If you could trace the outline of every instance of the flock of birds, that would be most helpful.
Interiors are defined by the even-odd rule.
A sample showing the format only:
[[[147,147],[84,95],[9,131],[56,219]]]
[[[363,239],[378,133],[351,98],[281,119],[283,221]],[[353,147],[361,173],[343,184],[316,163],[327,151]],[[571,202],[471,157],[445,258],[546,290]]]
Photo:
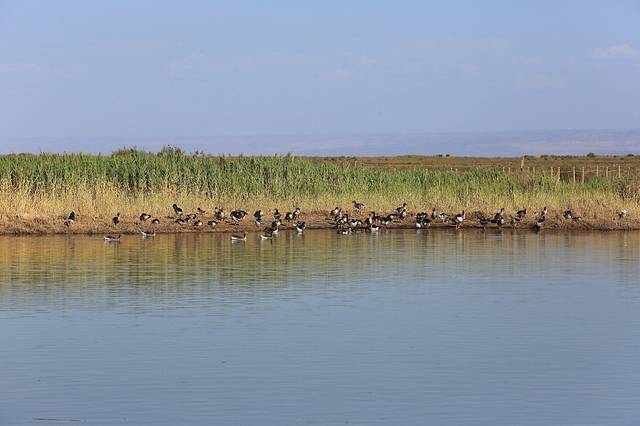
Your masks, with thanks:
[[[363,220],[359,218],[367,208],[363,202],[352,201],[354,214],[345,213],[339,206],[329,212],[329,218],[335,225],[338,234],[347,235],[360,231],[365,232],[376,232],[394,223],[401,223],[410,217],[407,202],[396,208],[393,212],[381,215],[372,210]],[[176,204],[171,205],[176,217],[169,218],[175,223],[182,226],[189,225],[195,228],[208,227],[212,228],[223,222],[236,225],[241,223],[249,214],[243,210],[233,210],[227,215],[223,208],[216,207],[211,218],[206,220],[207,211],[198,207],[194,213],[186,213]],[[298,207],[284,214],[277,209],[271,214],[272,218],[259,236],[262,240],[271,240],[282,227],[288,226],[301,235],[306,228],[306,222],[300,221],[301,209]],[[439,212],[434,208],[431,212],[419,212],[415,214],[415,227],[419,229],[428,228],[434,223],[450,224],[459,230],[467,218],[464,210],[456,215]],[[481,215],[477,217],[478,223],[483,229],[491,225],[501,228],[505,226],[515,228],[527,217],[527,207],[508,215],[502,207],[491,218]],[[549,210],[545,206],[536,217],[532,227],[536,230],[542,230]],[[256,227],[264,226],[267,215],[263,210],[256,210],[252,216]],[[160,219],[144,212],[139,215],[140,223],[160,224]],[[566,220],[579,221],[583,218],[569,209],[563,212],[563,216]],[[72,211],[64,222],[65,226],[72,226],[77,220],[77,214]],[[248,235],[244,232],[240,234],[231,234],[231,241],[246,241]],[[110,242],[116,242],[120,240],[121,235],[106,235],[103,240]],[[140,231],[143,238],[155,237],[155,230]],[[121,221],[119,211],[112,219],[112,225],[118,225]],[[628,215],[626,210],[616,211],[617,218],[622,219]]]

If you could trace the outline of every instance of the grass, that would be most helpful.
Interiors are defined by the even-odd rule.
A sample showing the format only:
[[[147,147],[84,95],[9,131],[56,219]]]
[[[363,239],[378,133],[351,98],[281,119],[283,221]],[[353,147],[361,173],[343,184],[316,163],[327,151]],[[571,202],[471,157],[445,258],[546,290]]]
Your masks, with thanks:
[[[382,211],[389,210],[406,201],[413,211],[435,208],[452,212],[463,210],[494,211],[497,207],[538,209],[545,205],[553,209],[571,208],[586,211],[595,219],[620,208],[640,213],[640,186],[635,175],[626,175],[621,178],[590,177],[583,183],[561,180],[542,167],[535,172],[511,174],[498,167],[485,167],[481,161],[477,167],[458,172],[443,169],[418,167],[390,167],[391,159],[385,159],[384,166],[378,167],[365,158],[358,162],[288,156],[222,157],[197,154],[188,155],[175,148],[168,148],[157,154],[130,149],[118,151],[110,155],[70,154],[21,154],[0,156],[0,215],[5,218],[19,217],[33,220],[65,217],[72,209],[86,217],[109,218],[117,212],[134,217],[145,211],[158,215],[171,214],[171,204],[176,202],[188,211],[200,206],[209,210],[216,206],[251,209],[287,208],[297,205],[308,211],[327,210],[337,205],[347,207],[355,200],[364,201],[372,209]]]

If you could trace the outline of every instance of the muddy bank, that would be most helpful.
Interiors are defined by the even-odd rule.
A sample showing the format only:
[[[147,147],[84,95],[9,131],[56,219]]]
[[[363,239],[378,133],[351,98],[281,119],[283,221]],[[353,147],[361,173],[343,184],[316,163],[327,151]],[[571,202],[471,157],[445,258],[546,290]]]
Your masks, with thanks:
[[[0,217],[0,234],[31,235],[44,234],[86,234],[90,235],[103,234],[137,234],[142,232],[171,233],[259,233],[269,226],[274,217],[266,215],[261,225],[256,225],[252,217],[247,217],[239,223],[233,223],[228,220],[220,221],[214,226],[207,225],[212,217],[206,216],[192,220],[185,224],[177,224],[174,217],[159,217],[160,224],[152,224],[150,220],[142,221],[137,217],[121,217],[120,223],[113,224],[111,218],[84,217],[79,213],[76,222],[66,227],[64,217],[49,218],[7,217]],[[586,230],[595,231],[640,230],[640,221],[629,218],[620,219],[612,218],[586,217],[579,221],[567,220],[560,214],[552,214],[547,215],[543,230]],[[327,212],[310,212],[301,214],[299,220],[305,222],[307,229],[335,229],[336,225],[329,217]],[[387,226],[388,229],[416,229],[415,219],[411,216],[402,221],[395,221]],[[483,229],[479,222],[477,213],[471,213],[464,222],[462,229]],[[533,215],[517,223],[516,230],[533,230],[536,219]],[[449,222],[432,224],[430,229],[451,229],[455,226]],[[282,221],[281,230],[295,230],[295,222]],[[352,216],[364,220],[366,214],[355,214]],[[485,229],[497,229],[496,224],[488,224]],[[198,219],[203,223],[200,227],[194,224]],[[507,223],[502,229],[513,229]]]

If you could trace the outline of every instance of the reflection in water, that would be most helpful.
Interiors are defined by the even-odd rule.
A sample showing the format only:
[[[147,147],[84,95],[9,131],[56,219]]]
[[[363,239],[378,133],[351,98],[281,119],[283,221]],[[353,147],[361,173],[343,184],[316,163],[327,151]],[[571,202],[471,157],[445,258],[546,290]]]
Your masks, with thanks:
[[[636,361],[640,339],[639,233],[548,233],[436,230],[338,236],[331,232],[283,233],[271,242],[250,234],[247,243],[231,243],[227,234],[159,235],[151,240],[125,235],[120,243],[104,243],[99,237],[75,236],[37,237],[0,237],[0,399],[0,424],[31,424],[35,417],[77,418],[99,424],[216,424],[379,423],[519,424],[618,423],[640,416],[640,361]]]

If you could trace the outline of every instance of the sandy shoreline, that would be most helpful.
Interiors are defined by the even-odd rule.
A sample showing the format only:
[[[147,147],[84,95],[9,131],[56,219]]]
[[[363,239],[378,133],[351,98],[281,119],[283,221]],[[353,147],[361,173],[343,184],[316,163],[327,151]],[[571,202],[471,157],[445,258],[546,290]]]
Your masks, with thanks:
[[[10,218],[4,217],[0,218],[0,235],[41,235],[76,234],[97,235],[138,234],[142,232],[171,233],[261,233],[268,227],[273,219],[270,215],[265,216],[261,226],[256,226],[252,217],[247,217],[237,225],[227,220],[219,222],[214,228],[206,224],[211,218],[206,216],[201,219],[204,225],[199,227],[193,225],[193,221],[187,224],[181,225],[174,223],[175,218],[169,217],[160,218],[160,224],[154,225],[147,221],[141,221],[137,218],[122,217],[121,223],[115,225],[111,223],[111,218],[85,218],[78,214],[78,220],[70,226],[64,225],[64,218],[54,218],[50,219],[19,217]],[[558,214],[549,214],[542,230],[582,230],[595,231],[640,230],[640,221],[627,218],[621,220],[615,219],[588,218],[578,221],[567,220]],[[306,229],[319,229],[334,230],[336,226],[326,212],[312,212],[302,214],[299,220],[306,222]],[[395,221],[386,228],[390,229],[415,229],[415,218],[409,217],[403,221]],[[515,230],[534,230],[535,217],[530,216],[518,223]],[[483,229],[472,213],[464,223],[462,229]],[[454,229],[454,225],[450,223],[433,223],[429,229]],[[281,231],[295,230],[294,222],[288,223],[283,220]],[[495,224],[489,224],[486,229],[499,229]],[[363,214],[353,216],[363,219],[367,216]],[[512,230],[508,224],[502,228]]]

